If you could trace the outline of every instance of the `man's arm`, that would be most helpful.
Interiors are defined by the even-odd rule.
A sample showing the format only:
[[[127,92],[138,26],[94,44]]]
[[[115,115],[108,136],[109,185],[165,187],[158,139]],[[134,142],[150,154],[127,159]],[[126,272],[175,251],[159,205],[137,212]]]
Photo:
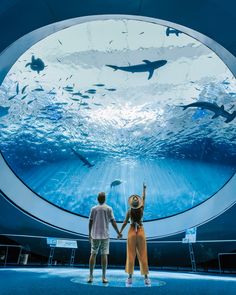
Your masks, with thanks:
[[[114,218],[113,220],[112,218],[111,223],[112,225],[116,232],[117,232],[118,238],[122,237],[121,236],[120,232],[117,226],[117,224]]]
[[[93,222],[93,221],[91,218],[89,221],[89,242],[91,242],[91,233]]]
[[[91,242],[91,237],[92,239],[91,234],[92,229],[94,214],[93,209],[91,209],[89,219],[89,242]]]

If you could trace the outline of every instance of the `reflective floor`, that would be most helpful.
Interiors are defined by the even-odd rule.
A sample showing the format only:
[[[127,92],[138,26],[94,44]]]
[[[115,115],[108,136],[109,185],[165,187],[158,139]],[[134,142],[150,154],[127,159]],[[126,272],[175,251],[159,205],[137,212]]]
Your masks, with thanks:
[[[101,270],[95,270],[94,275],[92,286],[116,287],[155,287],[163,286],[167,283],[166,282],[159,279],[159,273],[155,272],[151,272],[151,277],[152,277],[150,286],[146,286],[144,283],[144,278],[143,278],[138,271],[135,272],[132,280],[132,284],[128,284],[126,283],[127,275],[123,270],[109,270],[107,274],[108,284],[106,284],[102,283],[101,276]],[[71,279],[71,282],[81,284],[88,284],[87,282],[87,278],[89,274],[89,270],[84,270],[83,272],[78,274],[78,277],[74,278]]]
[[[101,269],[96,269],[94,273],[94,280],[93,284],[87,284],[86,282],[88,275],[88,269],[70,268],[1,268],[0,275],[1,295],[20,294],[29,295],[34,294],[48,294],[52,295],[61,294],[71,294],[95,295],[99,294],[106,295],[110,294],[114,295],[118,294],[120,295],[137,292],[142,292],[142,295],[149,294],[168,294],[172,295],[189,293],[198,295],[202,294],[213,295],[219,294],[236,295],[236,276],[230,275],[217,275],[209,274],[154,271],[150,271],[150,278],[152,283],[151,287],[145,287],[142,276],[139,271],[135,271],[132,289],[125,287],[126,275],[123,270],[108,270],[107,273],[108,284],[102,284],[101,279]]]

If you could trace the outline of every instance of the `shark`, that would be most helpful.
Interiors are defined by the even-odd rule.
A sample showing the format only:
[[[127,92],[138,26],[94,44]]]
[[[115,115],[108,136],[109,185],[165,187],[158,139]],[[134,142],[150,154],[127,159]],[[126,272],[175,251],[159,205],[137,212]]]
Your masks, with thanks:
[[[226,118],[225,123],[228,123],[234,120],[236,116],[236,111],[234,111],[231,113],[230,113],[224,109],[224,105],[219,106],[215,103],[212,103],[203,101],[199,101],[187,105],[181,106],[179,107],[183,107],[183,110],[186,110],[187,108],[194,107],[199,108],[203,110],[205,109],[214,112],[214,114],[212,117],[212,119],[214,119],[220,116]]]
[[[151,79],[155,70],[163,66],[167,63],[167,60],[159,60],[151,62],[152,61],[147,60],[143,60],[143,62],[145,63],[141,64],[126,66],[107,65],[106,66],[111,68],[115,70],[119,70],[133,73],[142,72],[147,72],[149,73],[148,80]]]
[[[178,35],[182,33],[182,32],[176,29],[168,27],[166,30],[166,36],[169,36],[171,34],[175,34],[176,36],[180,36]]]
[[[82,155],[75,150],[76,149],[71,148],[71,149],[76,156],[84,163],[84,166],[88,166],[86,167],[90,168],[94,166],[94,164],[92,164]]]

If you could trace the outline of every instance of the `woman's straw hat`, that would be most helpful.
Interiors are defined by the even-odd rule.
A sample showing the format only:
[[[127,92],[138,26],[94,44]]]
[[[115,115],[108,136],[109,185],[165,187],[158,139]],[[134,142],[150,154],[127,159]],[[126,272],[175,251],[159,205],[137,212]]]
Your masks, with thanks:
[[[131,195],[128,200],[128,202],[131,208],[134,209],[138,209],[143,206],[143,201],[141,197],[137,195]]]

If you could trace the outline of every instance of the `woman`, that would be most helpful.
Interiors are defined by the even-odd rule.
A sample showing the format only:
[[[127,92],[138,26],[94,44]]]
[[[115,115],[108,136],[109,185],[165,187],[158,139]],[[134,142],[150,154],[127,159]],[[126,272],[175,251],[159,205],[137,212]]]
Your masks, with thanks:
[[[144,279],[145,285],[151,286],[151,282],[148,276],[149,271],[148,270],[147,247],[145,234],[142,222],[146,193],[146,186],[147,185],[143,184],[143,191],[142,198],[137,195],[131,195],[128,200],[130,207],[127,213],[124,221],[121,228],[120,233],[121,234],[127,224],[129,220],[131,221],[130,226],[128,233],[127,244],[127,251],[126,266],[125,270],[128,274],[127,285],[132,285],[132,277],[134,270],[135,259],[137,255],[139,262],[141,274],[145,276],[145,281]]]

